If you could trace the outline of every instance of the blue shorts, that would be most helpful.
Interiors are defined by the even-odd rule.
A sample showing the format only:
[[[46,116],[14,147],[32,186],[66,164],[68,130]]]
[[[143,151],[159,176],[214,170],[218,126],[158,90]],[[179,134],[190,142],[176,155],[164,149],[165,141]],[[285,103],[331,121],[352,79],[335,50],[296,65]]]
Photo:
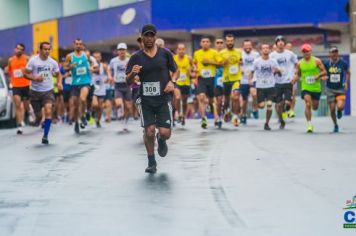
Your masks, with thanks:
[[[248,100],[248,97],[250,93],[250,88],[255,88],[256,84],[256,82],[254,82],[252,86],[248,84],[240,84],[240,90],[239,88],[240,94],[242,97],[244,101]]]

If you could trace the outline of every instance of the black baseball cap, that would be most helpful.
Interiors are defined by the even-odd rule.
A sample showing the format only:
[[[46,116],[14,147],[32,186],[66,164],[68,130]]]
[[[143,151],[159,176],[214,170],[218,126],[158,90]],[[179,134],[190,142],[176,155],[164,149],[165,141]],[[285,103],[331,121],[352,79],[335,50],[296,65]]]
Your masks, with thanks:
[[[141,35],[143,35],[150,32],[154,34],[158,33],[157,32],[157,30],[155,26],[156,25],[151,24],[147,24],[143,26],[141,31]]]
[[[338,52],[339,51],[337,47],[335,46],[331,46],[333,47],[330,47],[329,51],[330,53],[333,52]]]
[[[285,38],[281,35],[277,36],[275,39],[275,43],[280,42],[278,41],[283,41],[285,43],[286,42]]]

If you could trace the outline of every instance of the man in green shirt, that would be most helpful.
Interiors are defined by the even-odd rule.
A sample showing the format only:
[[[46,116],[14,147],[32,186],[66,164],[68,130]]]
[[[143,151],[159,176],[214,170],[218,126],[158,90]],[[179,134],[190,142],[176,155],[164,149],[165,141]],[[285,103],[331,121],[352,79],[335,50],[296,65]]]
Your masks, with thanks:
[[[302,91],[301,96],[305,103],[305,116],[307,120],[307,132],[312,134],[313,130],[313,126],[311,122],[312,114],[312,110],[310,109],[316,110],[318,109],[321,92],[321,80],[325,78],[326,72],[325,68],[322,62],[319,58],[312,56],[312,48],[310,44],[303,44],[301,48],[301,52],[303,53],[303,58],[298,62],[295,77],[292,82],[294,85],[300,78],[301,82],[301,89]]]

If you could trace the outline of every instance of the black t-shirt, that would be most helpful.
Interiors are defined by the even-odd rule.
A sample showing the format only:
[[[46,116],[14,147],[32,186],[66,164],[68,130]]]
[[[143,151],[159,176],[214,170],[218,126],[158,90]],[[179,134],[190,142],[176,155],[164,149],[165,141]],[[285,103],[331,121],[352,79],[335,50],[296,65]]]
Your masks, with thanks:
[[[165,103],[171,99],[171,94],[167,94],[163,92],[167,84],[171,79],[170,72],[176,72],[177,66],[174,60],[171,52],[166,49],[162,48],[158,48],[156,55],[152,58],[146,54],[143,50],[141,50],[132,55],[127,65],[126,74],[128,74],[131,72],[134,65],[138,65],[142,66],[139,74],[138,75],[140,79],[141,83],[140,88],[140,96],[143,103]]]

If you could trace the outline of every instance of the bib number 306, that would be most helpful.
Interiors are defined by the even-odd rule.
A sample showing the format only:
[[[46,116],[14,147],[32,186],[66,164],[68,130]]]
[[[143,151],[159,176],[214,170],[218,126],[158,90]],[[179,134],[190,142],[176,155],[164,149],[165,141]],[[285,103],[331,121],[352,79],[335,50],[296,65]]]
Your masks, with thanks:
[[[160,96],[160,82],[143,82],[143,95],[146,96]]]

